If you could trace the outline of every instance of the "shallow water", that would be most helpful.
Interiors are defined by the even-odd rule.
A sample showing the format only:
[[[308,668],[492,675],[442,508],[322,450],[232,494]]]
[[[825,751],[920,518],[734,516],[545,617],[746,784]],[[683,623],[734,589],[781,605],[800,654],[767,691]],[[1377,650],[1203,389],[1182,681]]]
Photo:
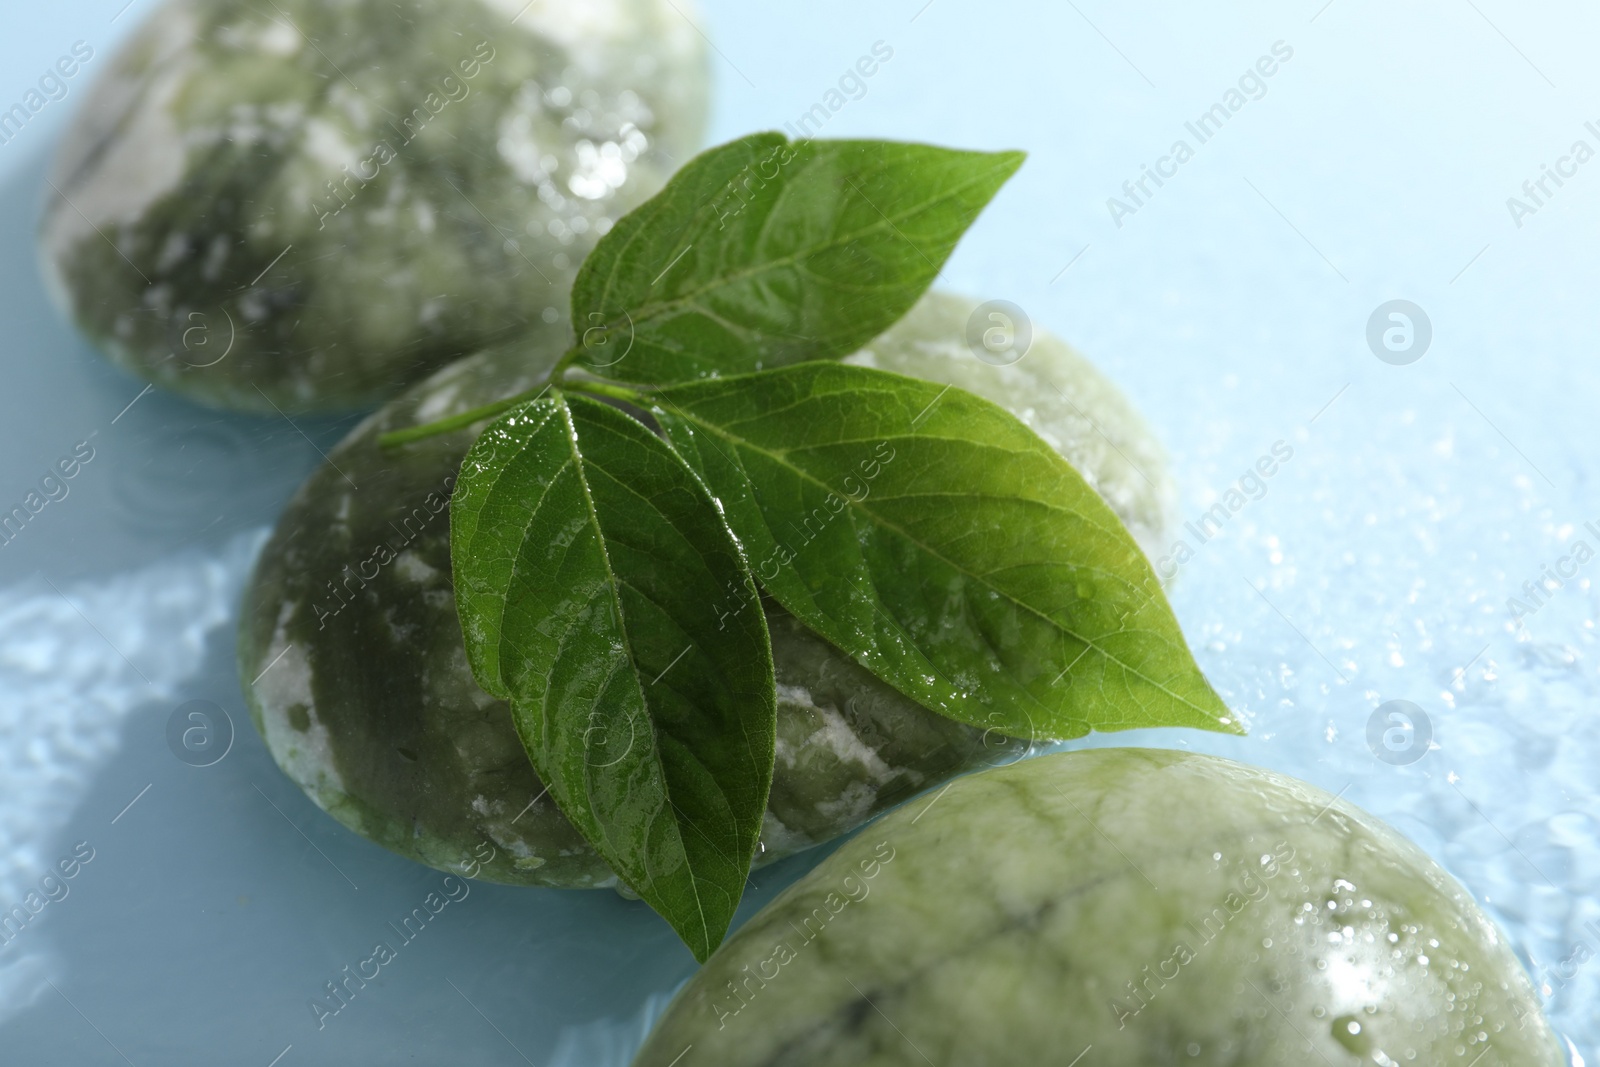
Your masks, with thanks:
[[[1600,550],[1600,468],[1589,439],[1600,373],[1594,354],[1600,171],[1583,167],[1517,227],[1505,202],[1580,137],[1600,148],[1579,102],[1596,76],[1578,44],[1600,29],[1577,5],[1445,7],[1407,14],[1360,0],[1173,15],[1163,7],[912,0],[891,5],[707,5],[702,24],[722,49],[714,140],[798,118],[880,39],[895,55],[822,131],[1030,149],[1033,158],[956,256],[941,285],[1014,303],[1095,358],[1135,397],[1174,455],[1182,521],[1195,521],[1280,441],[1294,453],[1204,540],[1190,533],[1173,600],[1203,666],[1252,729],[1246,740],[1173,733],[1097,737],[1090,744],[1184,744],[1299,775],[1388,819],[1439,859],[1499,920],[1547,994],[1551,1017],[1590,1063],[1599,1055],[1600,850],[1595,561],[1518,620],[1507,604],[1583,540]],[[624,1059],[693,961],[644,907],[612,896],[474,886],[321,1030],[306,1005],[442,878],[352,836],[323,815],[276,771],[244,716],[231,649],[237,593],[277,508],[350,422],[221,416],[151,391],[101,364],[46,305],[29,248],[47,154],[74,99],[70,94],[0,149],[0,302],[8,325],[0,406],[0,505],[20,500],[53,462],[87,441],[95,456],[0,557],[0,903],[17,901],[81,841],[95,856],[0,956],[0,1045],[30,1063],[422,1063],[468,1052],[474,1062],[604,1064]],[[1105,206],[1216,100],[1279,39],[1295,52],[1227,124],[1117,226]],[[1,48],[18,89],[76,37],[108,45],[140,14],[116,1],[84,13],[39,13]],[[1413,300],[1432,321],[1432,343],[1416,362],[1394,366],[1368,348],[1367,319],[1391,299]],[[233,743],[212,766],[184,765],[166,742],[175,711],[208,700],[231,719]],[[803,856],[757,875],[746,915],[813,861]],[[1411,701],[1431,740],[1380,716],[1375,745],[1368,724],[1391,700]]]

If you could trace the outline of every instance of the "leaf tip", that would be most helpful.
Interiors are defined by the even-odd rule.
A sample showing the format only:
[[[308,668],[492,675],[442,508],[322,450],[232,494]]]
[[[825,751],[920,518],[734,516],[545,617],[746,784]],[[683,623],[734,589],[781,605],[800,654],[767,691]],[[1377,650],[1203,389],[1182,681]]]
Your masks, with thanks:
[[[1003,184],[1012,178],[1027,160],[1029,154],[1025,151],[1012,149],[989,153],[990,158],[994,161],[995,170],[1001,175],[999,184]]]
[[[1209,728],[1216,732],[1239,736],[1248,736],[1249,731],[1240,715],[1231,709],[1207,682],[1207,686],[1213,699],[1212,724]]]

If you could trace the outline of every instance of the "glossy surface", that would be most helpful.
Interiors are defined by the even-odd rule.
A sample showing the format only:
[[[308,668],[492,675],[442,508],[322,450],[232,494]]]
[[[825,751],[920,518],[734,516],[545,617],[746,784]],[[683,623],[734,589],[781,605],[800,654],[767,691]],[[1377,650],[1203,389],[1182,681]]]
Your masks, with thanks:
[[[279,764],[316,802],[346,825],[404,855],[448,870],[484,840],[495,846],[481,876],[499,881],[560,886],[614,885],[612,874],[552,804],[522,751],[507,706],[474,683],[454,608],[444,496],[474,435],[466,430],[385,452],[375,444],[380,433],[451,415],[532,386],[563,350],[564,324],[521,346],[495,350],[448,368],[361,424],[297,493],[258,562],[240,629],[240,676],[260,679],[245,691],[258,727]],[[768,605],[778,686],[778,726],[774,780],[757,860],[765,863],[835,836],[961,769],[1016,757],[1024,746],[929,713],[897,694],[785,614]],[[1160,449],[1104,377],[1060,346],[1045,345],[1039,361],[1081,396],[1101,399],[1104,420],[1148,458]],[[934,296],[911,314],[917,330],[937,335],[951,330],[960,299]],[[1045,425],[1067,447],[1098,457],[1088,425],[1064,419]],[[919,357],[892,334],[874,343],[877,356],[915,365]],[[1163,503],[1153,496],[1135,497],[1138,517],[1160,515]],[[1105,484],[1118,484],[1119,469],[1109,464],[1090,471]],[[955,373],[953,361],[928,359],[930,375]],[[1009,389],[1002,367],[992,370],[997,397]]]
[[[790,141],[780,133],[755,134],[706,151],[675,174],[661,194],[621,221],[580,270],[572,295],[573,316],[583,327],[585,354],[579,365],[599,375],[628,382],[667,383],[771,369],[806,360],[843,357],[892,326],[924,294],[963,235],[1024,160],[1019,151],[988,153],[902,142]]]
[[[691,1046],[697,1060],[729,1067],[829,1064],[1033,1065],[1092,1055],[1100,1064],[1259,1067],[1285,1064],[1558,1067],[1565,1061],[1525,973],[1501,934],[1457,882],[1397,833],[1349,804],[1297,780],[1213,757],[1158,750],[1104,749],[1047,756],[961,778],[936,797],[908,806],[867,828],[743,926],[677,997],[636,1061],[639,1067],[668,1067]]]
[[[42,227],[42,257],[59,303],[113,360],[130,371],[213,405],[270,412],[367,407],[444,364],[566,308],[568,286],[587,250],[623,213],[653,192],[700,141],[705,113],[704,43],[667,0],[420,0],[283,1],[264,7],[240,0],[169,0],[105,66],[56,158],[53,198]]]
[[[509,704],[518,737],[556,804],[625,884],[667,920],[702,961],[723,938],[742,894],[762,825],[774,762],[775,702],[773,660],[758,593],[742,552],[703,483],[662,438],[632,416],[593,398],[553,390],[496,418],[467,452],[452,499],[450,536],[458,614],[476,681]]]
[[[715,492],[767,592],[793,614],[902,692],[943,715],[1029,741],[1070,739],[1095,731],[1174,725],[1239,733],[1238,723],[1199,671],[1149,563],[1116,515],[1057,452],[1002,407],[951,386],[823,360],[753,374],[670,386],[648,393],[651,413],[674,446]]]

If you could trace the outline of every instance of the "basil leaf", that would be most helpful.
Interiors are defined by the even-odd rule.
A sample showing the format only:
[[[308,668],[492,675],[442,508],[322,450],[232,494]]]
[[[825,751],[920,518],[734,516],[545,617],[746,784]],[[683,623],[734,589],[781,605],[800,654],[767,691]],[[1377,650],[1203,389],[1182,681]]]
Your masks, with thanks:
[[[734,914],[760,831],[775,756],[775,691],[768,633],[746,562],[705,488],[669,447],[636,420],[596,400],[558,395],[527,402],[488,427],[467,455],[453,496],[451,535],[457,598],[473,672],[484,689],[511,701],[515,724],[529,757],[559,806],[624,881],[672,924],[700,961],[720,943]]]
[[[653,412],[672,444],[718,496],[760,582],[785,608],[905,695],[950,718],[1027,739],[1076,737],[1091,731],[1167,725],[1240,730],[1195,663],[1151,567],[1117,517],[1066,461],[1007,411],[962,390],[874,370],[830,363],[811,363],[748,376],[679,385],[652,391]]]
[[[686,164],[658,195],[622,219],[586,259],[573,286],[572,308],[585,370],[619,380],[660,384],[847,355],[897,321],[927,289],[964,232],[1025,158],[1019,152],[983,153],[881,141],[789,141],[783,135],[766,132],[713,149]]]

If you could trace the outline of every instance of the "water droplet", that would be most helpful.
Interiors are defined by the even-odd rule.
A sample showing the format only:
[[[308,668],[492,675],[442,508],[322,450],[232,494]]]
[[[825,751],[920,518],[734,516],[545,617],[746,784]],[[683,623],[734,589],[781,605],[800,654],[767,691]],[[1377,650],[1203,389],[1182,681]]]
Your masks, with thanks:
[[[1347,1014],[1336,1017],[1331,1024],[1331,1035],[1347,1050],[1359,1057],[1365,1058],[1371,1050],[1373,1041],[1355,1017]]]

